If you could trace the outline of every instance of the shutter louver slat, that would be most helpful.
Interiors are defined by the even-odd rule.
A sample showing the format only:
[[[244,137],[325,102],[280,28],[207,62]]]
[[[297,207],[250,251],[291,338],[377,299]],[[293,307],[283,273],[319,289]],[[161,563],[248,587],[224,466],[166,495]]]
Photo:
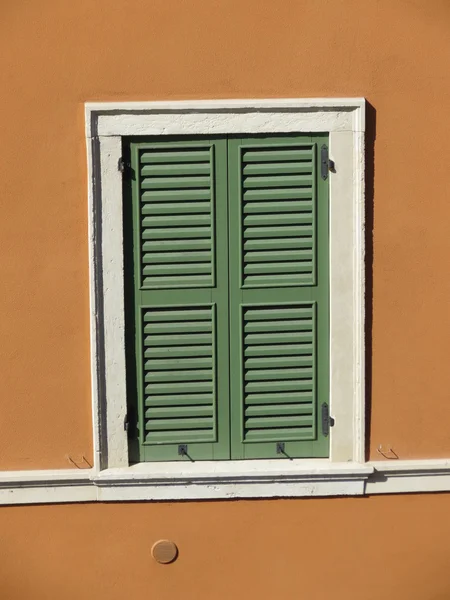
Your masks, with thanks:
[[[249,239],[244,242],[244,251],[257,250],[271,250],[276,252],[283,250],[308,249],[311,253],[312,250],[311,245],[311,240],[307,238],[302,239],[302,238],[276,238],[272,239]],[[255,254],[248,252],[248,262],[251,262],[251,258]]]
[[[165,250],[165,240],[182,239],[193,239],[200,238],[208,241],[208,248],[210,247],[211,229],[207,226],[203,226],[199,227],[184,228],[180,227],[152,228],[145,228],[142,235],[143,240],[161,240],[157,246],[156,243],[152,251],[161,251]],[[152,254],[148,258],[152,259]],[[149,282],[144,282],[144,284]]]
[[[312,170],[312,163],[307,161],[297,162],[284,162],[270,164],[272,163],[263,162],[262,164],[254,163],[246,164],[243,171],[245,175],[278,175],[279,173],[288,174],[294,174],[310,173]]]
[[[279,148],[271,150],[267,150],[267,148],[262,148],[247,150],[243,151],[243,159],[245,163],[252,163],[267,162],[269,163],[277,161],[283,162],[298,161],[308,161],[312,162],[313,158],[310,149],[297,148],[290,146],[283,148]]]
[[[214,286],[213,249],[214,230],[212,182],[213,177],[212,148],[194,147],[188,150],[182,146],[153,152],[143,152],[140,157],[141,221],[142,252],[141,257],[141,275],[144,289],[169,288],[210,287]]]
[[[180,175],[190,175],[194,173],[197,175],[209,175],[210,171],[209,164],[206,163],[182,165],[176,164],[157,164],[144,166],[141,171],[142,176],[146,177],[153,176]],[[205,160],[209,160],[207,156]]]
[[[155,359],[151,361],[146,361],[145,366],[146,370],[160,371],[160,370],[164,371],[181,369],[185,370],[190,369],[199,369],[212,367],[212,357],[196,358],[188,358],[184,357],[176,358],[172,357],[165,359]]]
[[[205,149],[186,150],[181,147],[176,149],[174,148],[158,151],[146,152],[144,151],[141,156],[141,164],[157,164],[164,163],[162,164],[179,163],[190,163],[207,162],[210,158],[210,153],[209,148],[205,150]]]
[[[205,405],[210,405],[213,401],[212,395],[207,393],[198,393],[194,394],[185,394],[181,396],[175,394],[153,395],[145,399],[145,407],[168,407],[172,408],[177,407]]]
[[[281,187],[278,189],[269,189],[264,187],[260,189],[245,190],[245,202],[253,202],[269,200],[299,200],[310,199],[311,195],[311,191],[309,187],[303,188],[285,188]]]
[[[165,215],[172,211],[178,214],[201,214],[203,213],[210,214],[210,203],[206,201],[204,202],[193,202],[185,203],[181,202],[175,203],[148,203],[142,207],[142,215]]]
[[[277,212],[281,213],[285,212],[290,213],[300,209],[306,212],[312,211],[312,202],[304,201],[300,204],[299,202],[286,200],[282,203],[276,202],[257,202],[247,203],[244,207],[244,214],[256,213],[260,213],[260,214]]]
[[[313,439],[315,434],[314,422],[315,416],[315,387],[314,383],[315,365],[315,308],[313,303],[298,305],[267,305],[243,307],[244,345],[243,351],[244,363],[244,396],[243,400],[244,420],[244,442],[295,441]],[[259,347],[259,352],[256,358],[252,350]],[[259,331],[256,336],[249,331]],[[287,357],[279,358],[286,353]]]
[[[145,419],[146,443],[183,443],[193,440],[198,442],[215,440],[215,390],[214,313],[213,306],[197,307],[154,307],[143,310],[144,352],[147,359],[144,364],[145,400]]]
[[[144,192],[142,195],[142,200],[144,203],[149,202],[186,202],[206,200],[210,200],[210,193],[209,189],[184,189],[176,190],[160,190],[149,192]]]

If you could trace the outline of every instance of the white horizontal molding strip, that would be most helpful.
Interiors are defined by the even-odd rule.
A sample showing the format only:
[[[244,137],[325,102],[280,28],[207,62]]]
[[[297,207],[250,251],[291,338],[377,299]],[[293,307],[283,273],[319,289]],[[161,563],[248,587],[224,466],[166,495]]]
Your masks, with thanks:
[[[353,98],[351,99],[284,99],[262,100],[222,100],[200,101],[108,103],[86,103],[86,137],[109,136],[201,134],[266,133],[294,131],[323,132],[352,131],[364,132],[365,128],[364,99]],[[282,123],[276,125],[282,113]]]
[[[97,494],[90,477],[92,472],[91,468],[77,470],[69,469],[67,470],[48,470],[0,472],[0,505],[52,503],[81,502],[88,502],[97,500]]]
[[[265,469],[243,463],[214,463],[214,470],[206,463],[191,465],[173,463],[169,470],[162,466],[155,470],[143,465],[122,469],[108,469],[98,473],[91,469],[78,470],[18,471],[0,473],[0,505],[89,502],[100,501],[148,501],[184,499],[189,500],[288,497],[292,498],[354,496],[380,494],[450,492],[450,459],[416,460],[376,461],[364,464],[346,463],[331,464],[327,461],[304,461],[293,461],[282,467],[268,464],[279,461],[265,461]]]
[[[291,461],[282,465],[280,461],[223,462],[179,463],[162,463],[155,465],[142,464],[127,468],[108,469],[98,473],[92,469],[76,471],[43,471],[5,472],[0,475],[0,504],[25,504],[71,502],[152,500],[251,498],[332,496],[363,495],[364,483],[373,472],[372,466],[347,463],[333,464],[324,461]]]
[[[281,464],[276,459],[265,461],[239,461],[207,462],[188,464],[177,463],[154,465],[150,468],[146,465],[137,465],[128,469],[109,469],[96,476],[94,480],[99,489],[99,500],[117,500],[186,499],[255,498],[345,495],[361,495],[364,491],[364,482],[374,470],[370,466],[351,464],[332,464],[327,461],[291,461]]]
[[[45,486],[56,482],[61,485],[66,484],[70,484],[89,483],[91,479],[92,469],[66,469],[62,470],[30,470],[8,471],[0,471],[0,488],[19,486],[25,484],[29,486]]]
[[[171,482],[164,485],[153,485],[148,482],[144,485],[127,485],[99,487],[97,491],[99,501],[135,501],[180,500],[210,500],[252,498],[258,499],[265,498],[282,498],[345,496],[358,496],[364,493],[364,481],[360,479],[338,479],[333,481],[320,480],[277,481],[275,486],[272,482],[256,481],[251,483],[231,482],[181,483]]]
[[[374,468],[374,475],[366,481],[365,494],[413,493],[436,492],[442,491],[450,493],[450,459],[436,459],[434,460],[406,460],[374,461],[370,463]]]

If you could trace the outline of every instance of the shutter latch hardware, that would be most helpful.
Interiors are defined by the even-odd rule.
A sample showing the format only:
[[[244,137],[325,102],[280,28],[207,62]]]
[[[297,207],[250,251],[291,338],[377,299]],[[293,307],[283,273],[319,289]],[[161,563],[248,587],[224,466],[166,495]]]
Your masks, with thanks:
[[[178,455],[183,456],[188,456],[188,453],[187,448],[188,450],[187,444],[181,444],[179,445],[178,446]]]
[[[322,410],[321,416],[322,426],[322,432],[325,437],[328,437],[329,433],[330,427],[334,426],[334,418],[330,416],[329,411],[329,406],[327,403],[323,403],[321,408]]]
[[[193,458],[188,454],[188,445],[186,444],[179,444],[178,447],[178,455],[184,457],[185,457],[192,462],[195,462]]]
[[[129,430],[130,424],[128,416],[128,413],[126,413],[124,419],[124,431],[128,432]]]
[[[283,442],[277,442],[276,445],[276,453],[279,454],[284,454],[285,452],[285,443]]]
[[[324,181],[328,179],[328,172],[331,171],[333,172],[335,168],[334,161],[330,160],[329,157],[328,146],[324,144],[321,147],[321,177]]]

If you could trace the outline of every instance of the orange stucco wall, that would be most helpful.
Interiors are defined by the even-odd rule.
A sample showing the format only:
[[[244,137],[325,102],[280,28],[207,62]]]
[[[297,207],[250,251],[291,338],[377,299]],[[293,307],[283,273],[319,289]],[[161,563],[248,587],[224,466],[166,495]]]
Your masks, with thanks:
[[[450,596],[449,564],[450,548],[450,521],[448,517],[448,495],[392,496],[358,499],[290,500],[163,504],[43,506],[6,508],[0,509],[0,596],[6,600],[82,600],[86,599],[115,600],[146,598],[153,600],[270,600],[277,597],[286,600],[447,600]],[[180,552],[178,560],[171,565],[159,565],[150,558],[150,548],[154,540],[168,536],[177,542]]]
[[[392,446],[400,458],[450,457],[450,368],[450,319],[448,151],[450,132],[450,3],[446,0],[262,0],[121,1],[99,0],[22,0],[12,3],[3,2],[0,24],[0,69],[2,81],[0,132],[3,150],[0,165],[1,194],[0,315],[0,364],[2,379],[0,469],[69,467],[68,459],[91,458],[86,162],[83,127],[83,103],[88,100],[130,100],[247,97],[300,97],[365,96],[373,107],[368,114],[368,224],[373,225],[373,275],[370,268],[371,243],[369,238],[369,364],[370,444],[372,457],[380,458],[375,448]]]
[[[0,297],[0,470],[70,468],[71,462],[92,461],[90,394],[86,156],[83,125],[84,101],[272,97],[366,96],[371,106],[368,115],[368,388],[370,457],[380,459],[377,446],[392,447],[400,458],[450,457],[450,276],[450,202],[448,176],[450,160],[450,1],[444,0],[128,0],[1,0],[0,5],[0,138],[1,142]],[[122,598],[123,594],[164,599],[299,598],[446,600],[450,597],[448,494],[347,499],[236,502],[0,507],[0,596],[6,599],[43,599]],[[149,546],[159,537],[171,537],[180,544],[180,559],[170,567],[159,567],[149,559]]]

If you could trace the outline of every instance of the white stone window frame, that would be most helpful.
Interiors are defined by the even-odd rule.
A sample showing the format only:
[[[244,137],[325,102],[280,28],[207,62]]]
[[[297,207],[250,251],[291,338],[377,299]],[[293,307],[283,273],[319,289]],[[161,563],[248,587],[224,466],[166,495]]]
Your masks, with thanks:
[[[304,99],[87,103],[85,107],[88,171],[92,397],[95,459],[91,479],[98,487],[99,499],[112,500],[213,498],[228,497],[259,497],[363,494],[365,482],[373,471],[373,467],[365,463],[364,306],[364,168],[365,99],[361,98]],[[122,175],[117,167],[122,154],[122,137],[132,136],[197,135],[287,133],[307,134],[319,132],[329,134],[329,153],[336,167],[329,175],[330,197],[330,411],[335,423],[330,432],[330,459],[173,462],[129,464],[127,435],[124,425],[127,409],[126,390],[122,200]]]

